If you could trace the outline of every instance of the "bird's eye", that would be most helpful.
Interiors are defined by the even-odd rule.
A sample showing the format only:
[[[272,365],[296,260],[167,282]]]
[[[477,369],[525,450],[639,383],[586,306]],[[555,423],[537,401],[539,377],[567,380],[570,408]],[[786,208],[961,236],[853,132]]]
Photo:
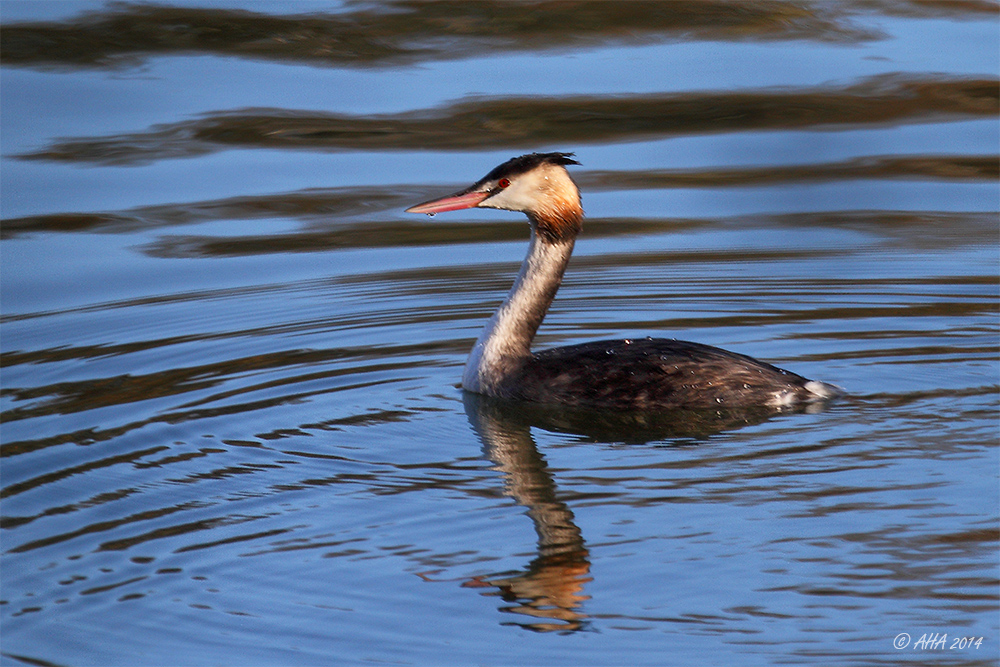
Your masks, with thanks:
[[[510,180],[506,178],[501,178],[498,182],[497,184],[500,189],[504,189],[508,187],[510,184]]]

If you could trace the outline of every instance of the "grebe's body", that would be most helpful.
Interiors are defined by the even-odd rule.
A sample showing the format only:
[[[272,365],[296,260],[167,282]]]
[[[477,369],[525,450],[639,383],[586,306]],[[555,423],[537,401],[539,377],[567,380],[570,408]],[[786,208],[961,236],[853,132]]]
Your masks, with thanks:
[[[838,392],[833,386],[807,379],[746,356],[702,344],[666,339],[608,340],[563,347],[532,353],[530,345],[559,287],[582,224],[583,213],[579,192],[564,165],[579,164],[567,153],[535,153],[508,160],[466,190],[409,208],[408,212],[431,214],[474,207],[494,208],[524,212],[528,217],[532,231],[529,251],[510,293],[485,327],[468,358],[463,377],[463,387],[470,391],[496,397],[541,402],[623,409],[737,407],[763,406],[782,408],[829,399]]]

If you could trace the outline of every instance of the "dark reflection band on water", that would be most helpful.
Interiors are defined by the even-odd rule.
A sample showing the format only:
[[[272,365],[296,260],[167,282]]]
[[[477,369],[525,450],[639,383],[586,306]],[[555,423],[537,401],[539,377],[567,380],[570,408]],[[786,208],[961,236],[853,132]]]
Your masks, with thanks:
[[[638,43],[668,39],[765,40],[808,39],[850,41],[878,38],[880,33],[851,24],[851,13],[872,10],[872,2],[843,3],[838,9],[812,2],[792,3],[776,0],[759,0],[751,4],[729,0],[673,1],[666,12],[662,2],[639,0],[623,3],[610,0],[590,0],[584,4],[542,0],[521,1],[513,12],[502,3],[413,0],[347,5],[346,10],[334,13],[304,11],[282,16],[243,10],[179,7],[144,4],[124,4],[59,22],[32,22],[5,26],[0,34],[0,53],[6,65],[42,67],[128,67],[148,57],[192,52],[333,66],[374,67],[512,51],[564,49],[606,43]],[[932,15],[943,10],[932,2],[881,3],[880,12]],[[972,14],[992,11],[988,1],[962,2],[961,11]]]
[[[991,241],[994,236],[996,218],[995,214],[927,211],[830,211],[826,212],[776,215],[757,215],[702,219],[674,218],[635,219],[629,218],[591,218],[586,221],[586,239],[595,239],[715,229],[803,229],[858,230],[880,235],[886,245],[911,248],[958,247]],[[435,223],[407,222],[372,222],[308,225],[307,230],[285,233],[219,237],[193,234],[164,236],[141,247],[148,256],[161,258],[219,258],[288,253],[314,253],[363,248],[427,247],[524,240],[525,228],[505,222]],[[835,255],[840,250],[759,248],[686,253],[664,249],[662,259],[694,261],[737,256],[762,260]],[[13,220],[9,232],[64,230],[62,215],[46,215]],[[213,298],[213,293],[200,291],[151,300],[147,303]],[[0,317],[0,322],[31,318],[45,313],[27,312]],[[576,267],[602,259],[573,259]],[[233,290],[218,291],[217,296],[236,296]],[[609,254],[603,262],[617,263],[621,259]],[[654,259],[658,251],[649,251],[648,258]],[[99,304],[90,308],[105,308],[111,304]],[[144,305],[140,301],[122,305]],[[268,290],[264,285],[253,289]]]
[[[656,0],[589,0],[584,3],[537,0],[519,1],[516,12],[501,3],[424,0],[398,0],[380,3],[348,3],[346,10],[334,13],[307,11],[285,15],[264,14],[246,10],[179,7],[134,3],[122,4],[65,21],[23,23],[4,26],[0,34],[0,55],[7,66],[109,68],[130,67],[152,56],[199,53],[343,67],[380,67],[515,51],[539,51],[673,40],[761,41],[800,40],[855,42],[885,38],[884,33],[855,21],[859,16],[952,17],[997,14],[997,6],[987,0],[849,0],[836,3],[776,0],[674,0],[667,4]]]
[[[0,238],[13,238],[30,232],[108,232],[121,233],[198,224],[211,221],[286,218],[300,220],[305,229],[293,235],[240,237],[227,236],[225,241],[214,244],[198,237],[170,238],[146,249],[155,256],[208,256],[256,254],[260,252],[319,251],[347,247],[472,242],[520,237],[523,231],[505,222],[479,222],[474,225],[436,221],[431,226],[419,221],[365,223],[354,227],[343,224],[357,218],[377,214],[397,216],[409,201],[428,197],[443,187],[439,184],[422,186],[400,185],[378,187],[332,188],[143,207],[121,211],[56,213],[3,219],[0,229]],[[583,170],[574,179],[588,192],[694,188],[729,188],[771,186],[850,180],[921,180],[937,182],[961,181],[991,183],[1000,177],[1000,155],[917,155],[909,156],[874,156],[829,163],[718,169],[617,171]],[[654,221],[615,220],[615,228],[624,232],[641,225],[646,233],[665,229]],[[859,213],[826,214],[826,218],[857,219]],[[601,221],[588,221],[588,234],[593,233]]]
[[[476,98],[457,102],[441,108],[389,115],[369,116],[277,109],[248,109],[208,113],[197,119],[154,126],[147,131],[107,137],[62,139],[43,149],[15,156],[24,159],[134,166],[164,159],[188,158],[236,148],[331,150],[448,150],[533,148],[542,145],[585,145],[737,131],[807,129],[827,130],[910,123],[943,122],[995,116],[1000,108],[1000,79],[899,74],[871,77],[851,85],[750,91],[523,98]]]

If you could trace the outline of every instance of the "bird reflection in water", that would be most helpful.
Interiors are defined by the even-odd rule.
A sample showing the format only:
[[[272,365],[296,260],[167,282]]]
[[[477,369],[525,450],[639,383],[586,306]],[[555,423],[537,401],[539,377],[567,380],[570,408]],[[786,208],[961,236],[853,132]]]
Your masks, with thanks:
[[[490,459],[504,476],[504,492],[525,508],[534,525],[538,538],[537,554],[525,571],[475,577],[463,586],[490,588],[493,595],[499,595],[512,605],[500,609],[534,618],[532,622],[519,624],[526,628],[542,632],[555,631],[567,632],[583,629],[586,617],[578,608],[588,598],[583,592],[584,584],[590,581],[588,553],[581,533],[567,504],[558,499],[555,481],[531,436],[529,422],[520,418],[515,405],[465,391],[466,412]]]
[[[568,505],[559,498],[555,480],[531,435],[532,425],[553,432],[571,433],[596,442],[640,443],[655,442],[676,445],[691,445],[719,433],[760,423],[787,411],[763,408],[719,410],[607,411],[513,401],[464,392],[465,411],[488,456],[504,477],[504,493],[526,508],[537,533],[537,555],[524,570],[477,576],[463,583],[464,587],[490,589],[485,595],[497,595],[510,605],[501,607],[501,611],[529,616],[533,621],[515,624],[539,632],[571,632],[586,629],[588,616],[580,609],[589,598],[584,592],[585,584],[591,581],[589,553],[583,536]],[[822,408],[813,405],[802,407],[802,411],[816,412]]]

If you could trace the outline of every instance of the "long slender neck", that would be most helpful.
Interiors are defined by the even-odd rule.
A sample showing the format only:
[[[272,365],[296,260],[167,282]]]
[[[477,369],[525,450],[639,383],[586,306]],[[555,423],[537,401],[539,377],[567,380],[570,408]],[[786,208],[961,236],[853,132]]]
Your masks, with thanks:
[[[539,234],[537,221],[531,220],[532,233],[529,250],[514,284],[503,303],[485,326],[469,356],[463,376],[463,387],[469,391],[496,396],[504,395],[504,384],[531,355],[530,345],[559,287],[574,246],[575,233],[567,234],[567,238],[551,238]]]

